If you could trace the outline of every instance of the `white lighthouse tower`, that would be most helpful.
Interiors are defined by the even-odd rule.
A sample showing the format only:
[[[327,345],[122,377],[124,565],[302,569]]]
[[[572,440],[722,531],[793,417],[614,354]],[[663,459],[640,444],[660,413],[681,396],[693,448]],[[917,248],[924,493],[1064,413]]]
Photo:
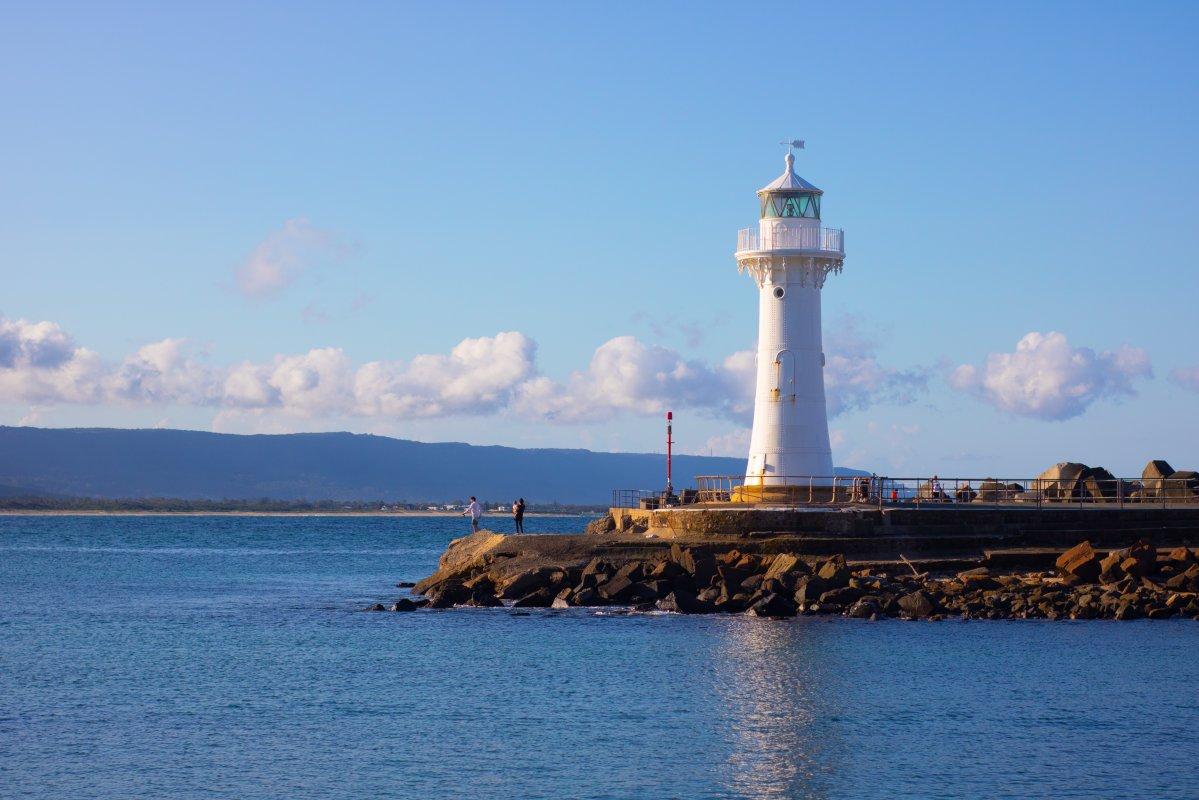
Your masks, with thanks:
[[[743,501],[783,500],[814,484],[827,485],[833,469],[827,422],[823,374],[825,359],[822,346],[821,315],[821,291],[829,272],[841,272],[844,256],[843,231],[821,227],[821,190],[795,174],[793,149],[804,147],[802,141],[789,142],[783,175],[758,191],[761,218],[757,226],[739,231],[736,255],[739,271],[748,272],[759,289],[759,318],[754,416],[745,485],[734,493]]]

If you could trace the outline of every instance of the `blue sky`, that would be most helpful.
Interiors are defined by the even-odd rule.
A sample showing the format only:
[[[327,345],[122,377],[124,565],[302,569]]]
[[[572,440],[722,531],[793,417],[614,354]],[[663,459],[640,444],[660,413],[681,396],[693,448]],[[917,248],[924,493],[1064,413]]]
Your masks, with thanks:
[[[782,171],[780,139],[804,137],[797,170],[824,190],[824,224],[846,229],[847,267],[824,287],[826,350],[843,356],[830,389],[835,461],[880,472],[1025,475],[1067,458],[1135,474],[1149,457],[1199,467],[1199,323],[1196,318],[1199,194],[1199,8],[1192,3],[707,5],[658,3],[30,4],[9,5],[0,35],[0,266],[0,423],[185,427],[234,431],[355,430],[428,440],[646,451],[660,449],[660,411],[672,406],[681,450],[740,454],[747,420],[736,399],[744,372],[725,360],[755,344],[755,290],[731,258],[737,230],[756,222],[755,190]]]

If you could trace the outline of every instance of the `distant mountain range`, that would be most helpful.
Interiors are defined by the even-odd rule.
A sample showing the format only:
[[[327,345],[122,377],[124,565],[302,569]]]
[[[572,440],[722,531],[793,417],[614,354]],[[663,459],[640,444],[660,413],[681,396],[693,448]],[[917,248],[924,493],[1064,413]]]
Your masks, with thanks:
[[[31,495],[115,498],[156,497],[218,499],[457,501],[471,494],[490,501],[507,501],[520,495],[531,501],[607,505],[613,488],[658,488],[664,485],[665,460],[662,454],[608,453],[577,449],[525,449],[457,443],[425,443],[373,435],[342,433],[308,433],[277,435],[239,435],[180,430],[84,428],[58,429],[0,426],[0,496]],[[745,459],[682,455],[673,459],[677,486],[689,486],[696,475],[734,475],[744,471]],[[853,470],[837,470],[841,474],[860,474]]]

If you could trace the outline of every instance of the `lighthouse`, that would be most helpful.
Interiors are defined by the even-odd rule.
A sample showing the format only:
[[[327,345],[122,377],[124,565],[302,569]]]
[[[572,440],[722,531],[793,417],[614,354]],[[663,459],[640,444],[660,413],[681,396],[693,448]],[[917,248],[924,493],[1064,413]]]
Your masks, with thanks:
[[[784,142],[788,146],[784,174],[758,191],[760,215],[758,225],[739,231],[735,256],[739,272],[748,273],[758,290],[759,313],[754,414],[745,483],[734,494],[742,501],[786,500],[813,485],[827,485],[833,472],[827,421],[823,373],[825,364],[821,325],[821,293],[828,274],[841,272],[844,258],[844,231],[822,227],[821,210],[823,192],[794,172],[794,150],[803,148],[803,141]]]

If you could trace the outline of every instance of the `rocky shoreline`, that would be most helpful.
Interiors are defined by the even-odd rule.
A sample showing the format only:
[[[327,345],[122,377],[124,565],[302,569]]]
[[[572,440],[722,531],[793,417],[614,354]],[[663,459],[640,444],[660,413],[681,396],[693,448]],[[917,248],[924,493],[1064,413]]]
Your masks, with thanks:
[[[1199,618],[1199,556],[1187,546],[1161,551],[1143,541],[1126,548],[1102,552],[1083,542],[1058,556],[1053,571],[1010,572],[983,565],[946,574],[920,570],[913,564],[850,564],[842,554],[818,558],[795,553],[746,553],[736,547],[688,546],[676,543],[644,557],[618,564],[599,555],[575,565],[537,564],[516,569],[516,554],[468,546],[456,553],[452,544],[437,574],[412,586],[414,598],[401,598],[389,607],[377,603],[371,610],[413,611],[419,608],[488,607],[542,608],[609,607],[690,614],[742,613],[769,619],[823,614],[866,619],[1152,619]]]

